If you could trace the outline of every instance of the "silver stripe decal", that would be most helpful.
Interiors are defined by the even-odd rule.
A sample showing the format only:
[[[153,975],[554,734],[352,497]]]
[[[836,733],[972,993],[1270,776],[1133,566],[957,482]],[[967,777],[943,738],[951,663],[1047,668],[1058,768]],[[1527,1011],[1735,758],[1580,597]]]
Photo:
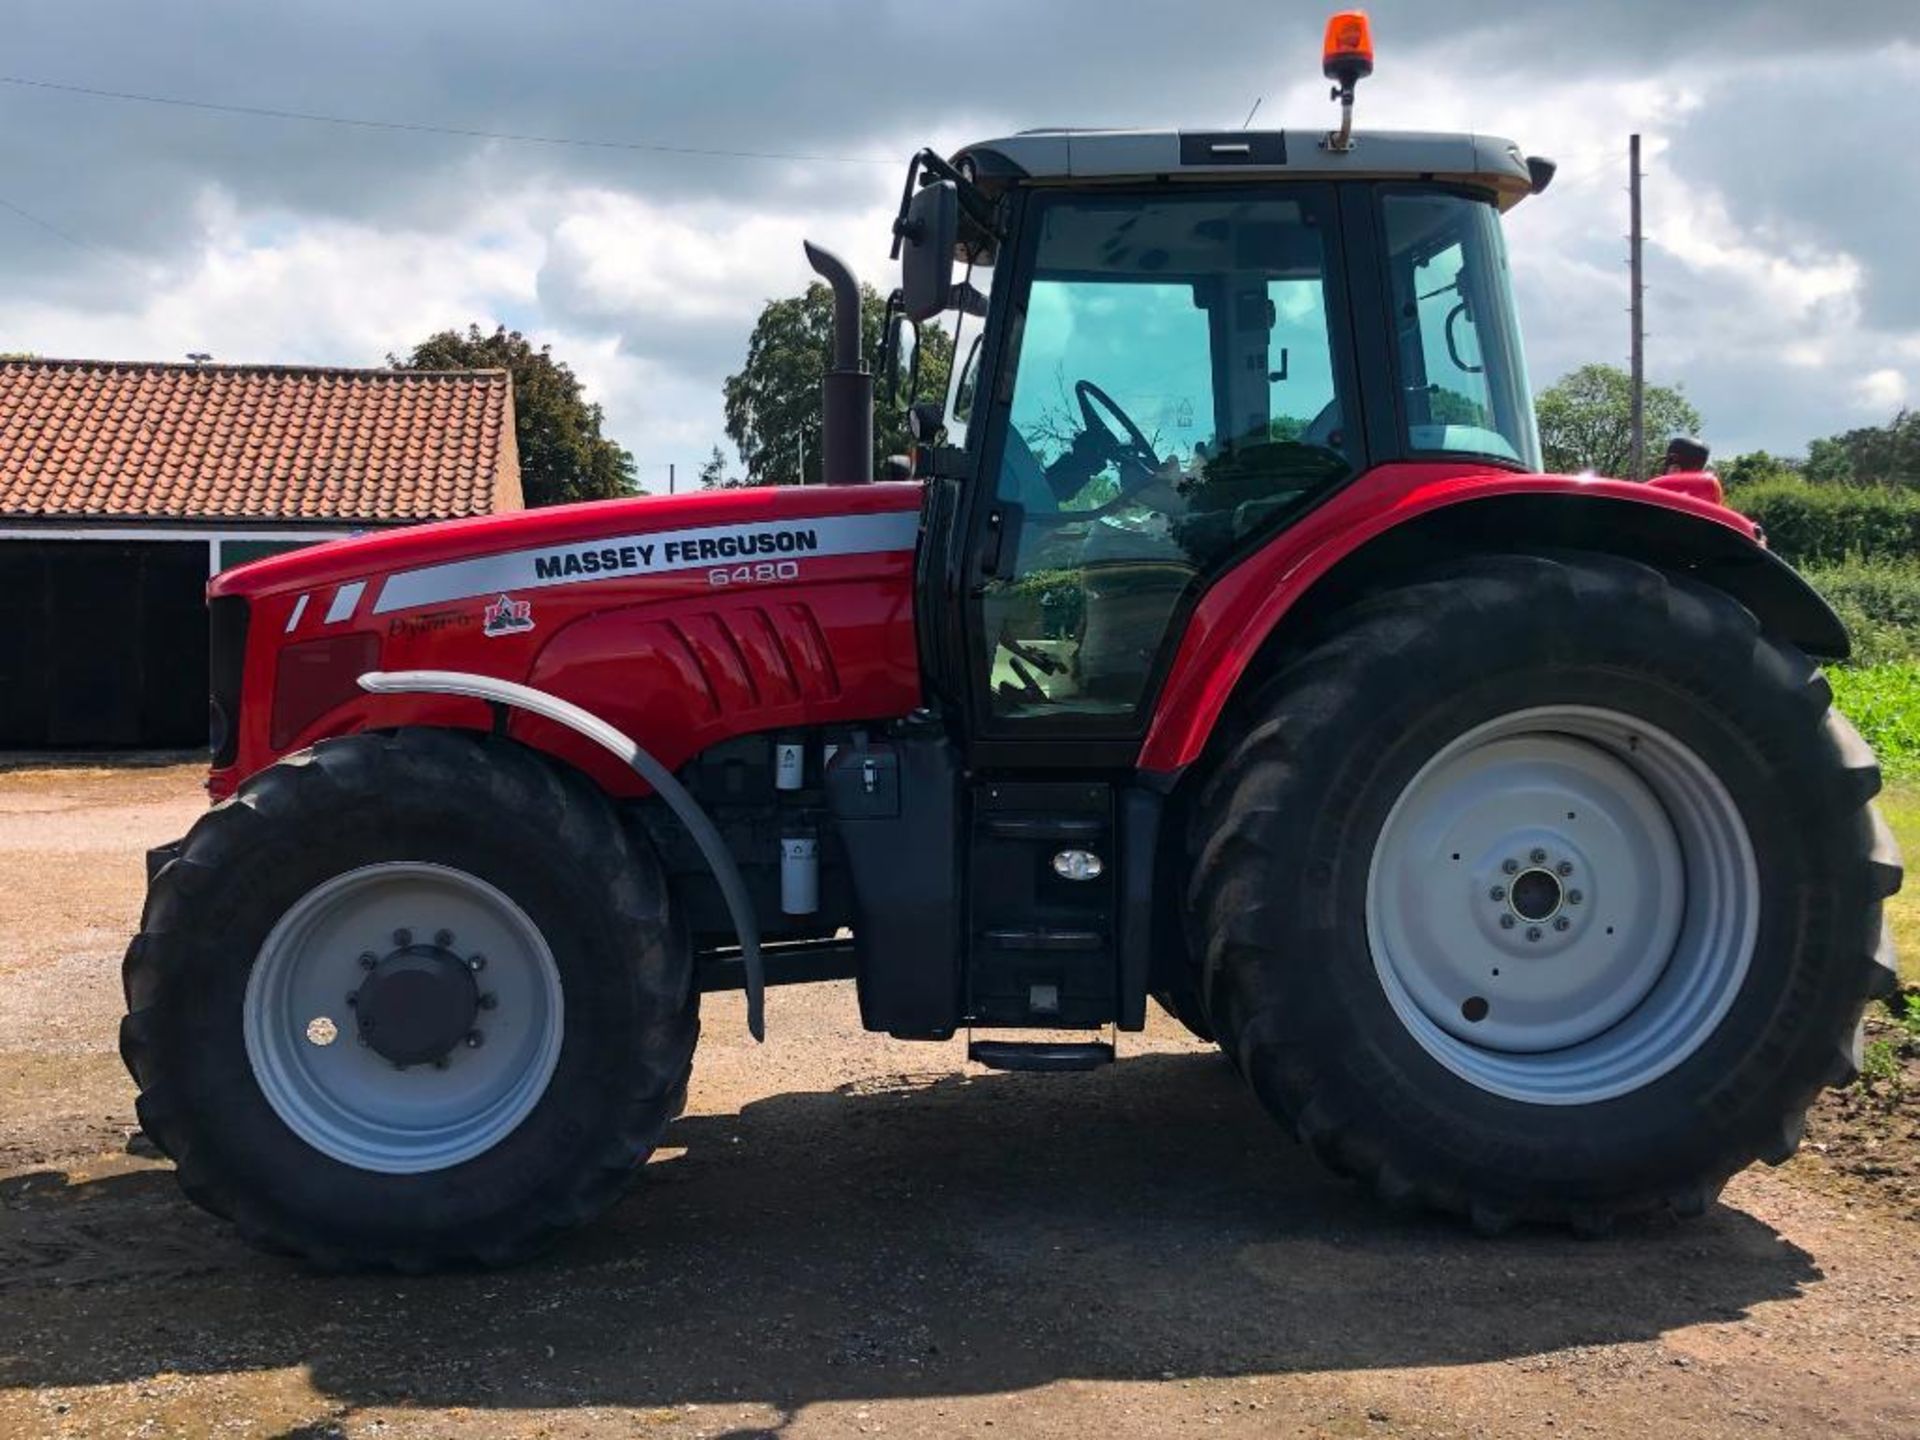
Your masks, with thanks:
[[[334,624],[351,618],[366,588],[366,581],[354,581],[341,586],[336,590],[325,617],[324,624]]]
[[[919,521],[915,511],[759,522],[637,534],[514,551],[397,573],[385,579],[372,613],[378,614],[455,600],[610,579],[774,561],[907,550],[915,546]]]
[[[285,633],[292,633],[298,626],[304,615],[309,596],[307,592],[302,592],[298,597],[285,627]]]

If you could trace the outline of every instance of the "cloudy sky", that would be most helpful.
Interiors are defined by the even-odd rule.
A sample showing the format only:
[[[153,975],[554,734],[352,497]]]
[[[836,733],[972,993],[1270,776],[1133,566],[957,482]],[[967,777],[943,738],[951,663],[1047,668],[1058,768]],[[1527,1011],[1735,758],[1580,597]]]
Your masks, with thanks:
[[[1262,123],[1322,126],[1332,118],[1316,63],[1323,8],[1274,0],[972,0],[964,6],[895,0],[587,0],[544,5],[473,0],[198,0],[193,4],[5,0],[0,102],[0,348],[63,356],[373,364],[439,327],[501,320],[547,342],[580,372],[655,490],[673,461],[684,478],[722,435],[719,391],[763,302],[803,284],[802,235],[827,243],[884,288],[886,228],[908,154],[1040,124],[1233,127],[1258,97]],[[1910,0],[1858,0],[1842,8],[1791,0],[1381,0],[1372,7],[1380,63],[1360,94],[1362,125],[1488,130],[1561,162],[1554,189],[1512,215],[1510,232],[1535,383],[1592,359],[1625,363],[1625,137],[1646,135],[1650,377],[1685,384],[1720,455],[1757,447],[1797,454],[1809,437],[1884,419],[1920,394],[1920,8]],[[433,127],[376,128],[113,98],[83,90]],[[449,129],[612,143],[559,145],[443,133]]]

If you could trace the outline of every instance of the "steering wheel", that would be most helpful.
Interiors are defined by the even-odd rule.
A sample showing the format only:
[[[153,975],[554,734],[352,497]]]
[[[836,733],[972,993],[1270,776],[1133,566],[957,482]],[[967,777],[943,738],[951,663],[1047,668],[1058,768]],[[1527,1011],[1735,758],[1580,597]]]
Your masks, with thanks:
[[[1150,471],[1159,469],[1160,458],[1137,424],[1107,392],[1089,380],[1076,381],[1075,395],[1082,417],[1085,432],[1100,435],[1108,441],[1109,457],[1116,461],[1132,461]],[[1095,401],[1121,426],[1123,437],[1115,437],[1107,426],[1099,422],[1095,412]],[[1125,445],[1118,443],[1118,438],[1124,438]]]
[[[1122,471],[1118,494],[1100,509],[1102,513],[1149,482],[1158,471],[1162,461],[1143,432],[1110,395],[1092,382],[1084,379],[1075,382],[1074,391],[1083,424],[1068,449],[1046,469],[1047,482],[1057,500],[1064,503],[1078,493],[1093,476],[1111,462]],[[1121,435],[1099,417],[1095,404],[1116,422]]]

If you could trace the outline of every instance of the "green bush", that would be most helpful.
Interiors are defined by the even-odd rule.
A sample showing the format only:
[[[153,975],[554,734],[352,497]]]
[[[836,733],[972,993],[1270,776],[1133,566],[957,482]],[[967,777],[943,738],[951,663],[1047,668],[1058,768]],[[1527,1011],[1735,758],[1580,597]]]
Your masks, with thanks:
[[[1884,774],[1891,778],[1906,778],[1920,772],[1920,663],[1898,662],[1881,665],[1833,668],[1827,672],[1838,708],[1853,722],[1876,752]]]
[[[1737,488],[1729,493],[1729,504],[1764,526],[1771,549],[1795,565],[1843,562],[1851,558],[1884,559],[1920,558],[1920,496],[1911,492],[1873,487],[1816,486],[1793,480],[1775,480]]]
[[[1845,625],[1853,642],[1853,664],[1875,665],[1893,661],[1920,660],[1920,563],[1885,560],[1871,561],[1856,560],[1839,565],[1809,565],[1801,572],[1826,598]]]

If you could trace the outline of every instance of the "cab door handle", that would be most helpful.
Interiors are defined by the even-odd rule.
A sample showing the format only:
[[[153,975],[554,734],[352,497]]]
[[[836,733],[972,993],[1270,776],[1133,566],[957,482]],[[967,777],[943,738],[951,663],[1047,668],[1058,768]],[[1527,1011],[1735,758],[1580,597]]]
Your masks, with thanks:
[[[1017,551],[1017,543],[1010,543],[1010,537],[1017,533],[1023,514],[1022,506],[1001,503],[990,510],[985,519],[985,534],[981,548],[979,573],[983,579],[1011,579],[1013,558]]]

